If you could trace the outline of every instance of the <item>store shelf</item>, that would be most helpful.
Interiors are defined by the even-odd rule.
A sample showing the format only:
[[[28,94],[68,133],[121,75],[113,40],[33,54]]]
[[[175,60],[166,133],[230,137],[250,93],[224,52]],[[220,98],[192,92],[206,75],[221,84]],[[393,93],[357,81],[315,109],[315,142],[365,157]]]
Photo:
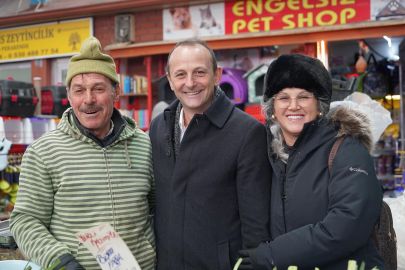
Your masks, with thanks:
[[[378,174],[377,177],[378,180],[382,181],[391,180],[395,180],[395,175],[391,174],[383,174],[385,175]]]
[[[152,57],[150,56],[144,56],[143,64],[146,68],[147,88],[147,93],[143,92],[144,93],[124,93],[120,94],[120,98],[118,102],[114,104],[118,109],[122,109],[129,110],[134,109],[138,110],[141,109],[140,104],[141,99],[143,103],[146,96],[147,102],[148,120],[149,123],[152,115],[152,80],[151,76],[152,72],[151,73]],[[120,59],[115,59],[115,64],[117,69],[117,73],[120,73],[121,61]],[[135,99],[135,104],[132,104],[132,106],[128,107],[128,102]],[[128,65],[125,60],[123,66]],[[126,105],[122,106],[121,102],[122,104],[123,101]],[[123,97],[131,97],[127,99]]]
[[[217,37],[205,37],[204,39],[212,50],[260,47],[264,47],[270,44],[284,45],[287,44],[296,44],[297,40],[303,43],[317,42],[321,40],[336,41],[344,39],[351,39],[356,36],[356,39],[367,38],[378,38],[384,35],[389,36],[399,36],[404,35],[404,20],[398,20],[392,21],[389,20],[385,21],[374,21],[362,22],[324,26],[316,26],[308,28],[304,28],[287,30],[279,30],[267,31],[259,33],[244,33],[236,35],[228,35]],[[149,55],[168,54],[178,41],[158,41],[137,43],[128,45],[124,44],[114,44],[106,46],[104,50],[110,51],[110,55],[115,59],[134,57]]]
[[[371,154],[372,156],[377,157],[382,155],[384,156],[391,155],[395,155],[395,149],[374,149]]]
[[[9,219],[10,217],[10,215],[8,214],[2,214],[4,215],[0,215],[0,222],[3,221],[5,221]],[[2,226],[0,226],[0,236],[2,231]]]

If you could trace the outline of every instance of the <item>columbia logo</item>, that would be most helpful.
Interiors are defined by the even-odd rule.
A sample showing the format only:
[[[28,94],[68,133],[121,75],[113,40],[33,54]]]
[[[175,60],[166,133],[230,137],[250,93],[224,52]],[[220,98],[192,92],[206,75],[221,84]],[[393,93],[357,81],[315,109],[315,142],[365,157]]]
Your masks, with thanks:
[[[368,171],[367,173],[366,171],[359,168],[355,168],[351,167],[348,169],[351,171],[364,173],[364,174],[368,175]]]

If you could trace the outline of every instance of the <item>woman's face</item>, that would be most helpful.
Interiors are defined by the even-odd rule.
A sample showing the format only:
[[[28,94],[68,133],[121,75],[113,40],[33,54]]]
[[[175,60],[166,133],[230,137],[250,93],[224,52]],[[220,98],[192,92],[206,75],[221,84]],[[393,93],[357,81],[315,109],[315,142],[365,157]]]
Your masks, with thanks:
[[[274,112],[275,120],[279,122],[287,145],[292,146],[295,142],[302,130],[305,123],[315,120],[319,114],[317,106],[317,101],[312,92],[309,92],[304,89],[296,88],[285,88],[274,96]]]

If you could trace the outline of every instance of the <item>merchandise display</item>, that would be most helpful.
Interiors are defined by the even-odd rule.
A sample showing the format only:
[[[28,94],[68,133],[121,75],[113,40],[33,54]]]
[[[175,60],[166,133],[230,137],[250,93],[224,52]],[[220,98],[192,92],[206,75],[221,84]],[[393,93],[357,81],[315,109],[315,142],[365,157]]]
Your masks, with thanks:
[[[54,86],[47,86],[41,87],[41,113],[47,115],[55,115],[59,118],[61,118],[64,111],[69,107],[70,107],[69,102],[67,98],[66,86],[58,85]]]
[[[59,119],[55,119],[51,118],[47,119],[43,118],[29,117],[23,118],[17,117],[0,116],[0,143],[0,168],[1,172],[0,185],[0,217],[3,216],[7,219],[14,206],[17,197],[17,193],[19,185],[19,177],[21,166],[22,155],[29,144],[44,134],[56,128]]]
[[[0,115],[5,116],[30,117],[34,115],[35,108],[38,102],[38,99],[33,84],[29,83],[16,81],[8,79],[9,80],[0,80]]]
[[[122,94],[147,94],[147,79],[145,76],[133,75],[134,76],[123,75],[119,74],[119,78],[121,87]]]
[[[223,68],[221,81],[219,85],[229,99],[235,104],[243,104],[247,102],[248,98],[247,80],[242,76],[245,74],[245,70],[227,68]]]
[[[245,106],[245,112],[250,115],[257,119],[264,124],[265,124],[265,119],[262,113],[262,108],[259,102],[255,103],[247,103]]]
[[[251,69],[243,75],[243,78],[247,78],[248,84],[248,102],[251,103],[256,102],[260,102],[261,97],[263,94],[264,81],[265,75],[269,66],[269,65],[263,63]]]
[[[331,100],[334,101],[340,101],[344,99],[353,92],[355,87],[356,77],[352,76],[346,81],[344,81],[336,79],[332,79],[333,87],[332,97]]]
[[[128,110],[120,109],[121,114],[124,115],[125,115],[134,119],[138,125],[138,128],[145,130],[147,130],[149,127],[149,116],[147,112],[147,110]]]
[[[358,77],[354,85],[353,91],[362,92],[366,94],[370,97],[368,102],[371,104],[371,99],[378,101],[387,111],[384,118],[389,117],[393,121],[387,126],[381,126],[378,132],[381,136],[374,134],[375,148],[372,154],[375,166],[375,170],[377,177],[380,181],[384,190],[384,197],[391,197],[396,198],[404,194],[404,157],[400,150],[404,150],[401,141],[401,128],[404,124],[401,117],[403,102],[399,94],[403,93],[400,83],[400,68],[401,62],[392,55],[396,49],[401,50],[401,41],[403,44],[403,37],[384,37],[385,41],[381,42],[383,38],[378,38],[347,41],[345,44],[351,44],[342,50],[344,42],[333,42],[329,43],[330,68],[333,78],[349,83],[353,75]],[[370,113],[373,123],[379,123],[384,122],[382,114],[376,115]],[[348,50],[358,51],[360,53],[354,53],[354,62],[352,62],[347,53]],[[394,100],[393,95],[398,95]],[[376,103],[370,107],[377,106]]]
[[[156,80],[158,87],[158,101],[163,101],[169,104],[175,100],[177,98],[176,97],[170,86],[169,82],[167,78],[166,74],[165,74]]]

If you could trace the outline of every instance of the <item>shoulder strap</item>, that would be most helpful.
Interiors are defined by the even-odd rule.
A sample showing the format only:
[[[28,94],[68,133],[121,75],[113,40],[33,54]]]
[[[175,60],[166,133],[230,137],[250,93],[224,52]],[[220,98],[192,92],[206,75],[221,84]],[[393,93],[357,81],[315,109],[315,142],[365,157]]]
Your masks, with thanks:
[[[379,251],[380,249],[378,241],[374,228],[373,229],[370,235],[371,235],[372,239],[373,239],[374,243]]]
[[[341,143],[346,137],[345,135],[340,137],[339,137],[335,142],[332,148],[329,157],[328,164],[329,174],[331,171],[333,160],[336,154]],[[379,250],[379,245],[376,234],[375,235],[374,228],[370,234],[378,250]],[[384,208],[385,207],[384,202],[385,204],[384,200],[383,203],[382,208]],[[388,213],[387,214],[388,216]]]
[[[330,152],[328,163],[329,174],[331,171],[333,160],[336,154],[341,143],[346,137],[347,136],[342,136],[338,138],[337,139],[334,144]]]
[[[367,61],[367,65],[369,65],[371,61],[370,61],[372,58],[374,65],[377,65],[377,62],[375,56],[371,53]]]

